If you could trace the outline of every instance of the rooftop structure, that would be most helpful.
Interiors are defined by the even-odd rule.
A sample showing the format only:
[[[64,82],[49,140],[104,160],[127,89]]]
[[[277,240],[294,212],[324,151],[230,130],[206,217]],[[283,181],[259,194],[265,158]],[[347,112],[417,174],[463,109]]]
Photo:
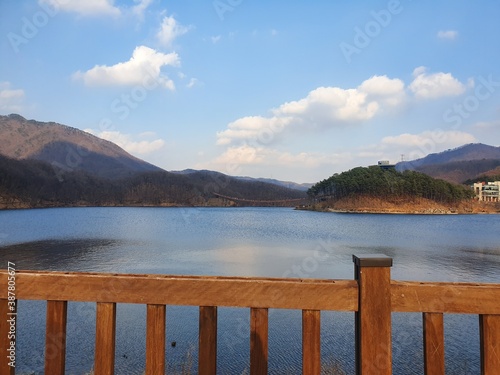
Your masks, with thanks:
[[[381,160],[379,161],[378,162],[378,166],[383,169],[388,169],[395,168],[395,164],[391,164],[388,160]]]

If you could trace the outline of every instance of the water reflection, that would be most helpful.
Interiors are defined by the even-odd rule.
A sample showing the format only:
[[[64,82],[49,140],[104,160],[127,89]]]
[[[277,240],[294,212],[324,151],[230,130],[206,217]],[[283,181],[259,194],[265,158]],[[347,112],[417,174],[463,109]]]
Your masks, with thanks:
[[[382,253],[393,258],[392,277],[399,280],[490,282],[500,283],[500,222],[490,216],[346,215],[277,209],[245,208],[238,209],[85,208],[0,212],[0,263],[14,262],[19,269],[132,273],[154,273],[169,274],[353,279],[352,254]],[[218,357],[218,373],[242,373],[248,369],[249,335],[249,310],[221,308],[219,312]],[[121,374],[141,374],[144,368],[145,331],[145,306],[119,304],[117,308],[117,348],[116,371]],[[300,373],[300,312],[271,310],[269,332],[270,373]],[[445,319],[447,372],[455,374],[479,373],[477,317],[450,316]],[[67,373],[88,373],[92,367],[95,325],[95,303],[70,303],[68,307],[68,334]],[[196,373],[198,316],[196,308],[169,306],[167,310],[167,342],[177,341],[176,349],[167,345],[168,369],[180,372],[183,363],[191,362]],[[19,373],[43,373],[44,321],[45,303],[20,301],[19,322]],[[322,312],[322,355],[325,362],[340,366],[347,374],[354,374],[353,313]],[[421,314],[393,314],[394,362],[395,374],[422,374],[422,339]]]
[[[101,254],[109,249],[116,248],[122,245],[123,241],[112,239],[102,239],[83,238],[79,239],[61,239],[43,240],[27,242],[3,246],[0,246],[0,262],[5,263],[9,261],[16,263],[18,268],[36,270],[53,270],[76,271],[85,269],[85,263],[88,263],[99,258],[98,254]]]

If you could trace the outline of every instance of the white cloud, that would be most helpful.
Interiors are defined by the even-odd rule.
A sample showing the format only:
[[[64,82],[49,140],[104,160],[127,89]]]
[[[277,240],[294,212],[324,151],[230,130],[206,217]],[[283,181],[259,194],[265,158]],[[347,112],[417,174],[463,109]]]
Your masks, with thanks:
[[[401,134],[384,138],[377,143],[355,149],[333,139],[332,147],[337,147],[338,153],[322,152],[311,152],[307,148],[307,139],[286,144],[298,146],[305,152],[291,151],[280,140],[284,137],[294,134],[299,137],[329,128],[342,128],[342,133],[350,131],[351,138],[347,143],[352,144],[352,137],[356,137],[356,130],[361,123],[371,121],[385,114],[394,114],[419,97],[418,95],[438,98],[442,96],[461,93],[467,88],[449,74],[444,73],[428,74],[426,68],[421,67],[414,70],[415,79],[410,89],[402,80],[390,78],[384,75],[371,77],[355,88],[319,87],[311,91],[304,97],[298,100],[287,102],[271,110],[269,116],[249,116],[240,118],[228,124],[225,130],[216,133],[217,145],[225,147],[218,156],[204,166],[224,171],[224,167],[235,166],[248,174],[257,173],[261,170],[297,171],[301,170],[304,175],[320,174],[319,169],[326,171],[342,171],[357,165],[373,165],[379,160],[390,160],[397,163],[403,153],[408,158],[416,158],[476,141],[475,137],[468,133],[457,131],[443,131],[438,129],[417,134]],[[417,100],[415,104],[423,105],[421,101]],[[349,147],[346,151],[342,151],[342,147]],[[407,95],[413,91],[416,95]]]
[[[210,39],[213,44],[214,44],[218,43],[221,39],[221,35],[216,35],[218,36],[212,36]]]
[[[287,167],[316,168],[322,165],[333,165],[350,156],[347,154],[331,154],[303,152],[295,153],[259,146],[253,146],[245,144],[229,148],[211,162],[203,165],[205,167],[210,167],[218,169],[229,166],[248,166],[255,165],[264,166]]]
[[[427,145],[431,143],[438,144],[443,148],[452,148],[477,141],[475,137],[469,133],[458,131],[453,131],[434,130],[432,131],[425,131],[419,134],[404,133],[397,136],[389,136],[385,137],[381,140],[382,145],[386,145],[406,147],[419,147]]]
[[[188,32],[190,28],[179,24],[173,16],[165,16],[162,22],[159,30],[156,35],[157,38],[160,44],[165,47],[170,47],[175,39],[180,36]]]
[[[305,98],[285,103],[273,110],[271,117],[253,116],[244,117],[228,124],[227,129],[217,133],[217,144],[225,145],[246,140],[257,140],[261,143],[268,143],[280,133],[288,129],[300,129],[326,128],[346,125],[350,123],[356,123],[368,120],[387,109],[401,105],[405,99],[404,83],[398,79],[391,79],[386,76],[374,76],[364,82],[355,89],[345,89],[337,87],[320,87],[310,92]]]
[[[22,102],[25,96],[24,90],[20,89],[12,89],[10,82],[0,82],[0,111],[20,111],[22,108]]]
[[[428,155],[434,153],[461,146],[465,144],[478,142],[476,137],[469,133],[459,131],[434,129],[436,130],[430,130],[417,134],[406,133],[395,136],[388,136],[383,138],[379,144],[365,148],[365,152],[371,150],[380,152],[380,158],[388,158],[394,161],[399,160],[401,155],[405,154],[405,160],[414,160]]]
[[[473,127],[475,129],[492,131],[490,130],[496,130],[494,129],[500,128],[500,121],[496,120],[498,121],[481,121],[474,124]]]
[[[134,5],[132,8],[132,12],[136,15],[142,20],[144,17],[144,13],[149,6],[152,2],[152,0],[134,0],[134,2],[138,5]]]
[[[179,57],[175,52],[164,54],[148,47],[144,46],[138,46],[135,49],[130,60],[110,66],[101,65],[97,65],[93,68],[85,72],[78,71],[72,75],[74,79],[83,81],[85,85],[91,86],[130,85],[141,85],[145,87],[152,87],[158,85],[171,90],[175,89],[174,82],[161,72],[161,68],[165,66],[180,66],[180,61]]]
[[[454,30],[449,30],[443,31],[444,30],[437,32],[437,36],[439,39],[448,40],[455,40],[458,36],[458,31]]]
[[[165,141],[159,138],[151,140],[134,140],[133,136],[129,134],[123,134],[117,131],[109,131],[95,132],[91,129],[85,129],[85,131],[98,137],[107,140],[116,144],[131,154],[140,155],[144,155],[149,154],[160,149],[165,145]],[[139,139],[145,137],[150,138],[156,136],[156,134],[152,132],[144,132],[139,135]]]
[[[75,13],[84,16],[97,16],[101,15],[114,16],[120,16],[121,12],[119,8],[114,5],[114,0],[62,0],[39,0],[39,3],[48,5],[60,11]]]
[[[199,80],[195,78],[191,78],[187,85],[185,86],[188,88],[193,88],[195,86],[200,84]]]
[[[382,138],[377,144],[366,145],[353,150],[352,155],[359,165],[371,165],[376,164],[378,160],[388,160],[393,163],[400,161],[403,155],[405,161],[409,161],[421,158],[430,154],[439,152],[461,146],[465,144],[477,142],[477,139],[471,134],[459,131],[435,129],[436,130],[428,130],[417,134],[405,133],[393,136],[389,136]],[[343,168],[353,168],[347,165]]]
[[[241,118],[229,124],[226,130],[217,133],[217,145],[228,145],[235,141],[256,140],[262,143],[268,143],[269,139],[274,137],[276,134],[281,132],[290,122],[291,118],[285,117],[272,117],[268,118],[259,116],[251,116]]]
[[[466,88],[467,87],[449,73],[441,73],[427,74],[427,68],[421,66],[415,69],[413,73],[414,78],[413,82],[409,85],[409,89],[414,93],[417,98],[428,99],[432,99],[449,96],[456,96],[465,92]]]
[[[368,120],[372,118],[386,107],[393,106],[401,104],[405,97],[404,88],[404,83],[398,79],[391,79],[386,76],[375,76],[365,81],[355,89],[344,89],[337,87],[320,87],[310,92],[307,97],[299,100],[286,103],[282,105],[274,111],[275,115],[301,116],[309,119],[313,118],[319,121],[323,120],[331,125],[335,125],[339,123],[363,121]]]
[[[229,147],[226,151],[214,159],[206,160],[206,156],[200,158],[203,162],[197,164],[194,168],[216,170],[231,175],[262,177],[266,177],[299,182],[315,182],[328,177],[336,171],[345,170],[344,166],[348,165],[354,161],[350,152],[344,153],[298,152],[244,144],[245,145],[233,146]]]
[[[222,165],[229,164],[262,164],[265,159],[263,153],[270,152],[262,148],[258,148],[247,145],[240,145],[242,146],[228,148],[225,152],[215,159],[214,163]]]

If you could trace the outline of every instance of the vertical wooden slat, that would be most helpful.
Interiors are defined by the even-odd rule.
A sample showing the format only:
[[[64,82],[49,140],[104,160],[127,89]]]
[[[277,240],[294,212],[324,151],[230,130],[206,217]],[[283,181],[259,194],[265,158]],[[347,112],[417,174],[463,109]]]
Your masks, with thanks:
[[[67,311],[67,301],[47,301],[46,324],[45,358],[45,374],[63,375],[65,372],[66,337]]]
[[[321,371],[321,362],[320,339],[320,310],[302,310],[302,375],[319,375]]]
[[[148,303],[147,308],[146,346],[146,375],[150,375],[165,374],[165,352],[166,346],[165,342],[166,322],[166,305],[149,305]]]
[[[268,368],[268,308],[250,308],[250,375],[266,375]]]
[[[500,368],[500,315],[480,315],[479,318],[480,323],[481,365],[481,375],[490,375],[499,374]]]
[[[94,368],[94,373],[101,375],[114,375],[115,351],[116,318],[116,303],[111,303],[97,302],[96,321],[95,355]]]
[[[445,375],[445,361],[444,338],[444,334],[443,313],[423,313],[423,337],[424,359],[424,371],[425,375]]]
[[[217,370],[217,307],[211,306],[200,306],[199,311],[199,356],[198,373],[201,375],[215,375]]]
[[[15,322],[17,319],[17,315],[7,315],[10,313],[14,313],[17,311],[9,311],[8,299],[0,299],[0,351],[3,355],[0,361],[0,374],[11,375],[15,375],[15,367],[9,365],[11,359],[8,357],[10,356],[11,342],[15,343],[15,339],[11,340],[9,336],[11,324],[8,320],[14,317],[13,326],[15,330]],[[16,305],[17,307],[17,301],[15,301]],[[14,347],[15,350],[15,344]]]
[[[359,257],[353,255],[353,260],[355,264],[355,277],[359,285],[359,297],[358,310],[355,314],[355,326],[356,336],[355,340],[356,356],[356,375],[392,375],[392,348],[391,325],[391,299],[390,268],[392,264],[392,259],[383,255],[364,255]]]

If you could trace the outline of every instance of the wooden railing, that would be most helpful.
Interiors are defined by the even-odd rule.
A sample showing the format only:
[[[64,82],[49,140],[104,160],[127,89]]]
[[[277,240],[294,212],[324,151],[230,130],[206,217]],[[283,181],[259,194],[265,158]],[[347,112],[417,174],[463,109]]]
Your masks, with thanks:
[[[500,367],[500,284],[432,283],[392,281],[390,277],[391,258],[379,255],[353,256],[355,267],[355,280],[336,280],[139,275],[25,271],[15,273],[15,296],[21,300],[47,300],[45,362],[45,374],[56,375],[65,373],[67,301],[97,302],[94,368],[95,375],[114,374],[116,321],[116,303],[147,304],[146,345],[146,375],[165,374],[165,349],[166,305],[199,306],[199,333],[198,374],[215,374],[217,366],[217,307],[250,307],[250,374],[266,374],[268,366],[268,308],[302,310],[302,374],[321,374],[320,338],[320,316],[322,310],[347,311],[355,312],[356,372],[362,375],[392,374],[391,312],[423,312],[424,367],[426,375],[445,374],[443,313],[479,314],[480,335],[481,373],[487,375],[499,375]],[[0,374],[14,374],[16,369],[10,366],[4,354],[9,352],[11,326],[9,322],[8,271],[2,270],[0,276]]]

